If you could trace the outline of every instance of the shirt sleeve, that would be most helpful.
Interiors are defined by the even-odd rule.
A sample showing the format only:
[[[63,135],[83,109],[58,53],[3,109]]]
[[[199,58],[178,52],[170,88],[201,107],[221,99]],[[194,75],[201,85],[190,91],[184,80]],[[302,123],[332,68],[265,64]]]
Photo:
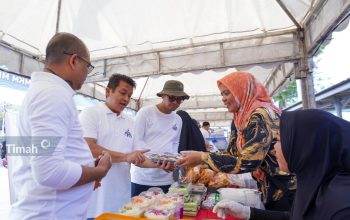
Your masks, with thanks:
[[[134,129],[135,137],[133,141],[133,148],[134,150],[151,149],[151,148],[144,140],[147,123],[146,111],[143,110],[145,109],[142,109],[137,113],[136,117]]]
[[[97,139],[98,135],[98,123],[99,125],[98,116],[98,112],[94,111],[94,109],[90,107],[91,108],[87,108],[80,113],[79,118],[83,131],[83,135],[84,137]]]
[[[33,178],[38,184],[59,189],[67,189],[71,187],[80,179],[82,172],[81,165],[72,161],[65,160],[65,150],[67,142],[67,137],[77,113],[75,112],[74,103],[72,97],[67,94],[61,94],[62,91],[49,90],[51,91],[45,91],[45,93],[39,94],[38,98],[29,106],[29,122],[32,136],[52,140],[51,138],[58,138],[59,140],[56,146],[54,146],[53,152],[45,152],[45,148],[38,144],[40,154],[39,153],[31,157],[30,162]]]
[[[260,166],[263,161],[269,150],[270,145],[272,141],[272,136],[271,123],[267,123],[261,114],[257,113],[253,113],[249,120],[247,127],[243,130],[243,135],[245,142],[242,148],[242,152],[238,152],[235,137],[231,142],[234,146],[230,146],[228,151],[220,153],[209,153],[208,157],[203,160],[204,163],[208,164],[210,168],[218,172],[233,173],[242,173],[254,171],[258,167]]]
[[[251,212],[249,220],[286,220],[290,219],[289,213],[284,211],[275,211],[258,209],[254,208],[250,208],[251,210]]]

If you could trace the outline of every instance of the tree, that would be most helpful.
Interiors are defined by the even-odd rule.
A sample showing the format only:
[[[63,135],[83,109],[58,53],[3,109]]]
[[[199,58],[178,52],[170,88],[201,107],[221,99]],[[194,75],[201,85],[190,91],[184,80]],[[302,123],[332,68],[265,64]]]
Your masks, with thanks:
[[[297,102],[298,95],[297,93],[297,89],[296,80],[294,80],[277,95],[273,97],[274,102],[278,102],[279,108],[282,109],[283,109],[288,106]]]

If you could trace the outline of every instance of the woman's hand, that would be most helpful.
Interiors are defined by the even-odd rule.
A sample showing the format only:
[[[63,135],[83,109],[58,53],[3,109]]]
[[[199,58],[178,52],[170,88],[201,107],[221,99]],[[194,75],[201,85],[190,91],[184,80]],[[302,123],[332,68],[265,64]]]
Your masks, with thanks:
[[[225,219],[226,215],[227,214],[228,214],[236,218],[248,220],[250,217],[250,207],[246,206],[243,205],[234,201],[228,200],[222,200],[214,206],[213,211],[213,212],[218,214],[216,215],[220,218],[221,218]]]
[[[186,166],[193,167],[198,165],[202,163],[201,162],[202,154],[206,154],[206,153],[198,151],[181,151],[182,159],[180,159],[175,163],[175,167],[182,166],[182,167]]]

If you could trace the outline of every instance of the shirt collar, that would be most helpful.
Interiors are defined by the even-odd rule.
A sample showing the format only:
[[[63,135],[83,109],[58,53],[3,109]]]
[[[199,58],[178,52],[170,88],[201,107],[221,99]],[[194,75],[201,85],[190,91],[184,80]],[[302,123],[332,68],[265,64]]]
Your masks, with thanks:
[[[62,87],[69,92],[72,96],[76,94],[76,92],[72,89],[68,83],[58,76],[49,72],[44,72],[33,72],[31,76],[31,82],[47,81],[52,82],[52,83],[61,87]]]
[[[111,110],[106,104],[107,103],[101,103],[102,107],[103,110],[105,114],[113,114],[118,118],[125,118],[124,113],[122,112],[118,115]]]

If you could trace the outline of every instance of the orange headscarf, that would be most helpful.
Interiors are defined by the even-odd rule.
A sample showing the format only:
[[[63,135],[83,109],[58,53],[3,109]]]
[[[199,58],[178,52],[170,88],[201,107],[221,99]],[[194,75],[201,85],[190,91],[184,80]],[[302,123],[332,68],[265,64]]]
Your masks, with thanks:
[[[260,107],[268,108],[272,109],[279,114],[281,114],[281,110],[274,105],[271,100],[268,94],[267,90],[261,83],[257,82],[254,76],[249,73],[245,72],[232,72],[221,79],[217,81],[218,86],[222,84],[229,89],[230,93],[238,99],[240,103],[240,107],[238,111],[233,113],[234,117],[234,122],[235,126],[239,132],[237,140],[237,145],[240,150],[244,143],[242,132],[247,125],[248,120],[254,110]]]

